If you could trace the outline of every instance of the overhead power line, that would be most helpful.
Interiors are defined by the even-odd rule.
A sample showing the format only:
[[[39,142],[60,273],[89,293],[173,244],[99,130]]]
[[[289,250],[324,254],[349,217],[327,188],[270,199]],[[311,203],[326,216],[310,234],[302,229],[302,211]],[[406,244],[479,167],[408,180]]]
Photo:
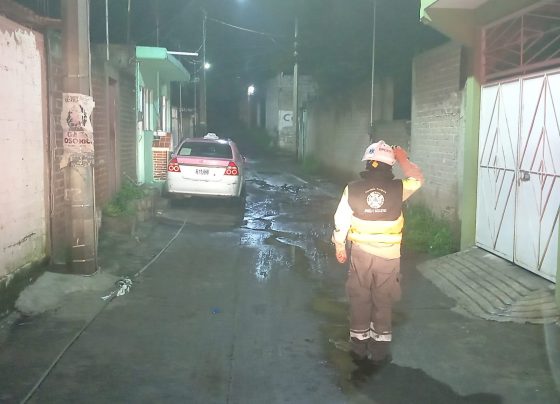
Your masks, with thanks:
[[[235,29],[242,31],[251,33],[267,37],[275,43],[276,43],[275,37],[276,38],[283,38],[286,36],[275,34],[274,34],[258,31],[243,27],[234,25],[218,19],[212,17],[208,17],[208,20],[210,20],[219,24]]]

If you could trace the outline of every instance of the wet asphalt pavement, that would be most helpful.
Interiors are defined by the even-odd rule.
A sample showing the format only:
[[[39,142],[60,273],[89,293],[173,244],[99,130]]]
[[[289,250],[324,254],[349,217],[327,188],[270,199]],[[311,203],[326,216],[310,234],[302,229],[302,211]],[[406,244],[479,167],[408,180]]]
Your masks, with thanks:
[[[545,327],[495,323],[465,317],[450,310],[454,304],[418,273],[414,266],[420,258],[409,256],[402,260],[404,299],[395,309],[395,338],[392,363],[380,368],[354,366],[347,353],[347,305],[344,293],[345,268],[335,263],[330,242],[332,217],[343,186],[297,174],[288,160],[274,162],[250,162],[245,206],[219,201],[191,200],[170,204],[159,203],[156,221],[142,224],[135,238],[120,234],[106,234],[100,244],[100,264],[103,271],[135,279],[131,291],[107,304],[95,292],[71,296],[59,310],[30,318],[17,318],[0,347],[0,402],[19,402],[27,395],[33,403],[408,403],[552,403],[560,400],[550,367]],[[166,245],[166,252],[154,259]]]

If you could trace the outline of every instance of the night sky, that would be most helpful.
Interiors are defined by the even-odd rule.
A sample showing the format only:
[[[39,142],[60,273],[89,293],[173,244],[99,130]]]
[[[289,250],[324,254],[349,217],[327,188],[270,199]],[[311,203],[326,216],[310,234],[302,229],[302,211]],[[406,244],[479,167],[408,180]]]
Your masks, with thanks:
[[[198,51],[202,43],[202,9],[208,12],[207,35],[207,60],[213,64],[208,74],[208,101],[227,102],[250,83],[258,84],[282,71],[291,74],[293,67],[293,44],[294,18],[298,15],[300,30],[299,52],[301,73],[314,75],[324,94],[347,91],[369,79],[371,72],[371,60],[373,9],[371,0],[139,0],[132,0],[131,25],[131,39],[138,45],[157,46],[157,21],[159,17],[159,45],[171,50]],[[419,22],[419,0],[377,0],[377,25],[376,72],[395,76],[397,103],[397,119],[409,115],[410,91],[410,65],[414,54],[444,40],[439,34]],[[127,35],[127,0],[110,0],[110,35],[112,43],[125,43]],[[92,42],[105,42],[105,0],[91,0]],[[235,29],[213,20],[261,32],[257,34]],[[192,71],[192,66],[185,62],[186,67]]]

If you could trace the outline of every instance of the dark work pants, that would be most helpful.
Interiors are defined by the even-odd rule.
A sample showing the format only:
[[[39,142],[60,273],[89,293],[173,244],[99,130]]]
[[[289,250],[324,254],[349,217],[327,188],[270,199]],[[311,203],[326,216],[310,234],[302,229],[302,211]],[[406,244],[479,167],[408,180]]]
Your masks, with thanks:
[[[350,332],[352,351],[361,358],[368,355],[375,360],[382,360],[389,352],[389,344],[392,338],[392,306],[394,302],[399,300],[401,295],[400,278],[400,258],[394,259],[386,259],[368,253],[355,244],[352,243],[348,276],[346,284],[346,289],[350,304]]]

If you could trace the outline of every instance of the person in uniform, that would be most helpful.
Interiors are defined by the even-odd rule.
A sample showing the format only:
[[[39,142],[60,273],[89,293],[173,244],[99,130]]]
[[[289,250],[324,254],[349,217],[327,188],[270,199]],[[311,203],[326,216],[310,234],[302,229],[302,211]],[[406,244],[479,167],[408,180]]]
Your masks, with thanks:
[[[378,363],[390,361],[390,351],[389,346],[392,339],[392,304],[400,299],[400,264],[402,232],[404,221],[402,210],[403,202],[422,186],[423,176],[418,166],[409,161],[406,151],[400,147],[391,147],[381,140],[367,148],[362,159],[366,167],[359,180],[349,183],[345,188],[334,217],[335,228],[331,239],[335,245],[337,261],[342,264],[347,262],[347,241],[350,245],[350,258],[346,289],[350,305],[350,353],[355,361],[371,361]],[[404,179],[395,179],[392,170],[395,161],[399,164],[405,177]]]

